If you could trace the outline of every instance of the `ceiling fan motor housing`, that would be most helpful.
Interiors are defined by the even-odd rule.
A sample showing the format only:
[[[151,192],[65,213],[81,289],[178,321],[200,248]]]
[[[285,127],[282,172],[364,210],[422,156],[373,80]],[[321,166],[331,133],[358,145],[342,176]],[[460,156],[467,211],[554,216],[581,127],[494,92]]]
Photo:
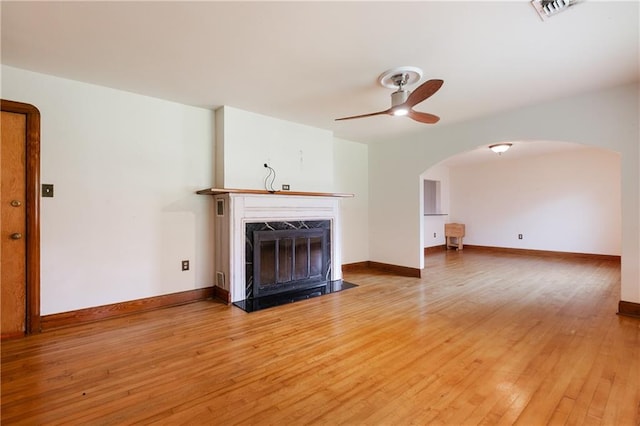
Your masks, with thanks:
[[[402,89],[392,93],[391,97],[392,103],[392,107],[395,107],[404,103],[407,99],[410,93],[410,91]]]

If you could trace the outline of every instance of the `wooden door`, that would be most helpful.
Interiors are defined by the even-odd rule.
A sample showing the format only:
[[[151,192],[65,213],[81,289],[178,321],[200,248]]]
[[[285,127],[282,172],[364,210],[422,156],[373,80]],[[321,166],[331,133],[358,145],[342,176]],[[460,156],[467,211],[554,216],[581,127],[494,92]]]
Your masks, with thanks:
[[[26,330],[26,216],[25,208],[26,200],[26,115],[22,114],[3,111],[1,119],[2,138],[0,154],[1,173],[0,196],[0,222],[1,226],[0,257],[1,301],[1,333],[3,337],[10,337],[24,334]]]
[[[27,333],[38,331],[40,322],[39,279],[39,160],[40,141],[39,111],[31,105],[1,100],[2,109],[0,127],[1,142],[0,149],[0,324],[1,339],[21,336]]]

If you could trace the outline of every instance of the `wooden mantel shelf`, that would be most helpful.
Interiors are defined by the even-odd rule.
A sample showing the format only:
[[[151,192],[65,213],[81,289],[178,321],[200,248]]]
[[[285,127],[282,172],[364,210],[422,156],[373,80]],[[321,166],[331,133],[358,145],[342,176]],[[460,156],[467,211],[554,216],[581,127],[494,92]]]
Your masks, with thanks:
[[[233,194],[245,194],[268,195],[306,196],[331,197],[339,197],[344,198],[353,197],[355,194],[341,193],[308,192],[294,191],[275,191],[273,192],[264,190],[246,189],[237,189],[215,188],[208,188],[196,192],[197,194],[204,195]]]

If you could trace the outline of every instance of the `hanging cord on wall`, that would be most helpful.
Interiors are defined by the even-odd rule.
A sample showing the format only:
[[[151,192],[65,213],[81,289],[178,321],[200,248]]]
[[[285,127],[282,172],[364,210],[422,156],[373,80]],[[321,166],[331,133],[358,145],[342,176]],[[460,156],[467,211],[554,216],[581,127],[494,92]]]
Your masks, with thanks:
[[[274,180],[275,182],[276,173],[274,169],[270,167],[267,163],[264,163],[264,167],[269,169],[269,172],[264,181],[265,187],[265,188],[268,192],[275,193],[276,191],[273,186]]]

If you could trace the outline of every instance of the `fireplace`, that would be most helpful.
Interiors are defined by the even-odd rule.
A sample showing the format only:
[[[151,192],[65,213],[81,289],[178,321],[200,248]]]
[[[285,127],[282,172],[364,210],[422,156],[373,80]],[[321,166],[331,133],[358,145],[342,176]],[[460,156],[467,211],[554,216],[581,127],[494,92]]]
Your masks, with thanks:
[[[199,195],[214,195],[215,236],[215,261],[215,294],[232,304],[250,299],[254,301],[270,299],[272,295],[288,295],[300,288],[308,288],[311,293],[326,284],[326,291],[334,291],[342,285],[336,284],[342,281],[340,198],[353,196],[345,194],[279,191],[275,193],[259,190],[249,190],[213,188],[199,191]],[[261,270],[253,271],[259,261]],[[260,242],[254,242],[254,233]],[[283,234],[279,231],[292,231]],[[254,287],[259,288],[255,294]]]
[[[247,223],[245,233],[246,287],[245,294],[247,299],[256,298],[292,291],[311,288],[326,284],[330,280],[331,268],[330,246],[331,242],[331,221],[326,220],[318,221],[294,221]]]

